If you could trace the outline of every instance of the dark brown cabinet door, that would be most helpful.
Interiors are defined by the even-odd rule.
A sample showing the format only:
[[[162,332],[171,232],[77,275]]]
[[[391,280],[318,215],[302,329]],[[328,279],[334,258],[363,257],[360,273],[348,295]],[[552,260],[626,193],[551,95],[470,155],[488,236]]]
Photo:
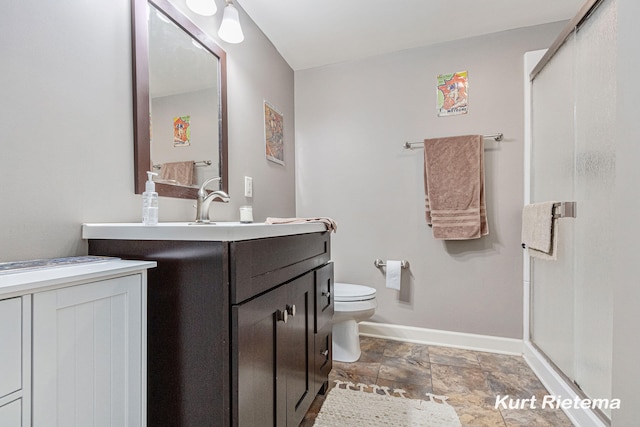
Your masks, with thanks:
[[[237,358],[233,362],[232,394],[233,424],[241,427],[266,426],[299,426],[314,396],[314,371],[313,367],[314,341],[313,295],[314,289],[314,273],[309,273],[247,302],[232,307],[233,325],[233,353]]]
[[[286,402],[284,412],[276,410],[278,406],[282,407],[281,399],[278,397],[279,375],[276,371],[278,355],[278,343],[281,339],[282,330],[284,325],[279,307],[286,297],[286,288],[278,288],[243,304],[232,307],[232,355],[233,377],[231,382],[232,390],[233,426],[279,426],[278,418],[286,419]]]
[[[287,301],[289,314],[295,314],[289,317],[286,326],[286,348],[281,349],[287,360],[282,365],[286,367],[287,421],[287,426],[296,427],[300,424],[315,395],[314,388],[315,381],[313,356],[314,352],[314,273],[309,273],[288,284],[288,297]]]

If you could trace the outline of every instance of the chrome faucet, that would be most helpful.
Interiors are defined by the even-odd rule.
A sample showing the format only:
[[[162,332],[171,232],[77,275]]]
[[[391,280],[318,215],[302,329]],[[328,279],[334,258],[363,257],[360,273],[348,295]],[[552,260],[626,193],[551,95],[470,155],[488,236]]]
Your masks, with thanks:
[[[219,190],[208,193],[205,188],[210,183],[217,180],[221,180],[220,176],[206,180],[200,187],[197,194],[196,216],[195,223],[210,223],[209,214],[210,205],[212,201],[218,199],[225,203],[229,203],[230,197],[226,192]]]

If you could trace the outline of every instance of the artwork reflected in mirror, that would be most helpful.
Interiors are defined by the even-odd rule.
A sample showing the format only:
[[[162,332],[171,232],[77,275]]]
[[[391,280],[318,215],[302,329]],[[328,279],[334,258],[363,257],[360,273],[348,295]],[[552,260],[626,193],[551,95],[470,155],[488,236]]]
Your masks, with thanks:
[[[146,1],[135,0],[134,21],[135,25],[136,127],[136,192],[140,192],[143,187],[139,177],[146,176],[146,169],[158,172],[156,189],[160,195],[187,198],[195,198],[199,186],[208,179],[219,176],[223,179],[220,189],[226,190],[227,178],[226,155],[226,100],[225,53],[203,32],[166,0],[151,0],[147,6]],[[141,23],[139,7],[144,7],[146,20]],[[149,71],[144,73],[145,64]],[[139,27],[145,27],[144,34]]]

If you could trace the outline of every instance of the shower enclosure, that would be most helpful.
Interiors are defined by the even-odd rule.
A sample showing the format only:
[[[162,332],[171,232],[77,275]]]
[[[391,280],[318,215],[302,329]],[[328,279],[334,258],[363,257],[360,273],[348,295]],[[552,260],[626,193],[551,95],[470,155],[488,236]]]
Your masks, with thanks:
[[[614,248],[613,226],[616,217],[612,211],[615,173],[616,55],[616,0],[591,1],[573,22],[576,26],[566,33],[562,43],[551,48],[546,60],[535,69],[531,83],[531,118],[530,203],[555,200],[578,202],[576,219],[562,219],[558,221],[558,261],[531,260],[530,277],[530,341],[576,389],[578,394],[591,399],[611,399],[612,369],[613,299],[612,272]],[[605,408],[600,411],[600,418],[610,418],[610,410]]]

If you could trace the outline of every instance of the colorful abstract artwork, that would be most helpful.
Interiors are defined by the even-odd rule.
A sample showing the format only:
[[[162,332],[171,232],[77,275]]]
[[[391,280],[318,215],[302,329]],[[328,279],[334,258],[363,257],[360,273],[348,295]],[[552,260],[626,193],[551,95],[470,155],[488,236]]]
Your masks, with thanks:
[[[468,71],[464,71],[454,73],[437,75],[437,110],[438,116],[448,116],[466,114],[468,111]]]
[[[190,116],[182,116],[173,118],[174,143],[174,147],[189,146],[190,144]]]
[[[283,116],[282,114],[266,101],[264,101],[265,140],[266,158],[271,161],[284,165],[284,151]]]

